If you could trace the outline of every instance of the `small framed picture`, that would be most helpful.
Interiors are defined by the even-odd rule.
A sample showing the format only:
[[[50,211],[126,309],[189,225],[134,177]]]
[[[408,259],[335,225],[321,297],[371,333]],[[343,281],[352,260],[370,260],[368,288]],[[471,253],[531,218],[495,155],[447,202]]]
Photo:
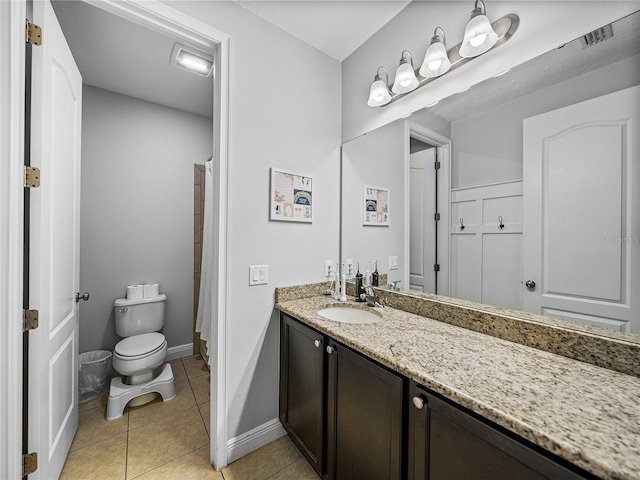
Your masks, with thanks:
[[[270,220],[301,222],[311,223],[313,218],[312,214],[313,194],[313,177],[271,167],[271,183]]]
[[[369,186],[365,185],[363,189],[363,225],[368,226],[389,226],[390,215],[389,208],[389,189],[385,188]]]

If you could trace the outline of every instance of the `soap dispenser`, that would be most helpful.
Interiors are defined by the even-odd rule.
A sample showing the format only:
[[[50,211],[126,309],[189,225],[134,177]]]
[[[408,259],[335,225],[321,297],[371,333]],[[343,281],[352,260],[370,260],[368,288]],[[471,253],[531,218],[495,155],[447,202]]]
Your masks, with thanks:
[[[379,273],[377,269],[377,261],[375,261],[375,269],[373,273],[372,274],[372,278],[371,282],[372,286],[379,286]]]
[[[355,288],[355,302],[362,302],[366,301],[363,296],[365,292],[363,285],[363,276],[359,270],[359,262],[357,262],[357,272],[355,276],[356,285]]]

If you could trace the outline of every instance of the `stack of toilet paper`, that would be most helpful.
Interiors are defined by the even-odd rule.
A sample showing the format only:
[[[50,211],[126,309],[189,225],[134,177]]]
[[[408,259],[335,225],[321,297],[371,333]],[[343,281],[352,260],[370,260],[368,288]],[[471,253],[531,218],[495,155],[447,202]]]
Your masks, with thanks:
[[[147,298],[157,297],[159,294],[159,283],[153,283],[151,284],[145,284],[131,285],[127,286],[126,291],[126,298],[129,300],[134,300],[138,299]]]

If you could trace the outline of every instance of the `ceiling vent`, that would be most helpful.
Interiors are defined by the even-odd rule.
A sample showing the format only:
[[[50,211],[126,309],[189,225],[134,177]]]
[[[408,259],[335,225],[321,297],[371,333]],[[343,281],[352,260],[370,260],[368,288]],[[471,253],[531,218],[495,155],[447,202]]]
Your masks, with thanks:
[[[613,35],[612,25],[608,24],[593,31],[584,35],[581,39],[582,44],[583,48],[586,48],[602,42],[612,37]]]

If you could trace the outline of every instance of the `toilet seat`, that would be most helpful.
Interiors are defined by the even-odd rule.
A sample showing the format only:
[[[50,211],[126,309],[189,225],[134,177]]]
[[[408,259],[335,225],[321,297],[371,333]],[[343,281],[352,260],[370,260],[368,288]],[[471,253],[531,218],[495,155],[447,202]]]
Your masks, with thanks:
[[[115,355],[127,360],[133,360],[151,355],[162,349],[167,344],[164,335],[156,332],[141,334],[125,338],[116,344],[114,351]]]

